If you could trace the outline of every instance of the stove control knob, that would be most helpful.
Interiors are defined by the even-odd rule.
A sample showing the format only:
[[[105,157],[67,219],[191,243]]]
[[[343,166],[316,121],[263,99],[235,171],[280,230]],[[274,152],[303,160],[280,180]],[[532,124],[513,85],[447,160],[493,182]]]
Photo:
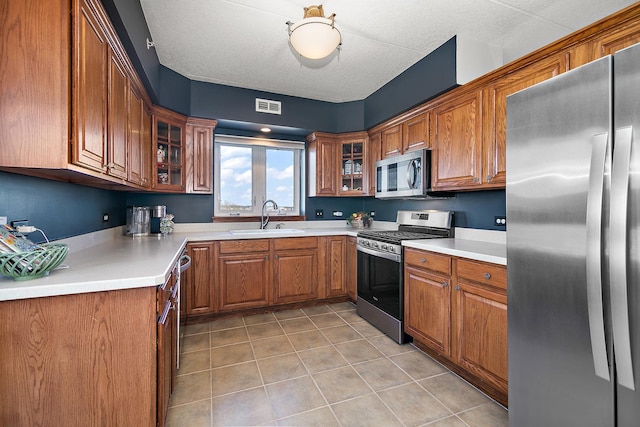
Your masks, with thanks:
[[[388,251],[392,253],[394,253],[395,252],[394,247],[390,245],[388,248]]]
[[[379,248],[379,244],[376,242],[374,242],[373,245],[373,247],[377,249]]]
[[[386,244],[382,244],[382,248],[383,250],[387,250],[387,245]]]

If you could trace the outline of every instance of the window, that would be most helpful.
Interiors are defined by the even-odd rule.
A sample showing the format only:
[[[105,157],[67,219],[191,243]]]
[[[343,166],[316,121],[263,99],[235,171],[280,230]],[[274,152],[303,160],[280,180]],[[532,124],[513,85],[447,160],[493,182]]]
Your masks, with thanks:
[[[270,215],[299,216],[301,211],[300,203],[303,180],[302,161],[305,147],[303,142],[272,140],[231,136],[216,136],[214,170],[214,185],[215,191],[214,216],[260,216],[263,203],[267,200],[274,200],[279,208],[274,210],[270,202],[265,209]]]

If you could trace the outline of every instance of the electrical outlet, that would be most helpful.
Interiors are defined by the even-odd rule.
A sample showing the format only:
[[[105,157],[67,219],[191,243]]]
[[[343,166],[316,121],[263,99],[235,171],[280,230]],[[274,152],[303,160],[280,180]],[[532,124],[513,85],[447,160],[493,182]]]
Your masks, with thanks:
[[[343,216],[343,212],[341,211],[333,211],[332,214],[334,217],[341,217]]]
[[[506,226],[507,222],[506,221],[506,217],[504,216],[495,216],[494,219],[494,225],[498,226],[502,226],[502,227]]]
[[[102,221],[104,222],[108,222],[109,220],[109,214],[107,213],[103,213],[103,216]]]
[[[19,226],[27,226],[29,225],[29,221],[25,219],[23,220],[17,220],[11,221],[11,227],[16,228]]]
[[[4,225],[7,224],[7,217],[5,216],[0,216],[0,225]]]
[[[324,214],[323,209],[316,209],[315,212],[315,216],[316,218],[320,218],[324,217]]]
[[[371,218],[375,217],[376,212],[374,211],[370,211],[370,217],[373,217]]]

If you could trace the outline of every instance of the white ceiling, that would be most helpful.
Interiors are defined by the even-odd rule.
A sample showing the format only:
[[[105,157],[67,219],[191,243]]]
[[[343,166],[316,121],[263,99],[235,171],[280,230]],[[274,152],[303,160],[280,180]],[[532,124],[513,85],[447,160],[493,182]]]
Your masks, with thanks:
[[[455,35],[502,47],[505,63],[517,58],[634,3],[629,0],[343,0],[327,0],[323,2],[325,14],[336,13],[335,22],[343,37],[342,50],[324,60],[312,61],[298,56],[288,44],[287,21],[297,22],[303,15],[303,7],[315,4],[307,0],[140,0],[160,63],[190,79],[332,102],[344,102],[364,99]]]

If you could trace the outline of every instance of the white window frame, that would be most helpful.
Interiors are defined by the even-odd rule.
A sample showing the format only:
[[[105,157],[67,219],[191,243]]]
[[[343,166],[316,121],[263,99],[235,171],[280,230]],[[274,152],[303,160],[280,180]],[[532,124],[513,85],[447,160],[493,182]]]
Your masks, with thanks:
[[[281,208],[275,211],[270,203],[266,206],[265,212],[282,217],[293,216],[300,216],[303,208],[304,193],[304,167],[305,143],[301,141],[292,141],[225,135],[216,135],[214,145],[214,217],[260,217],[262,206],[266,199],[266,148],[284,149],[294,151],[294,169],[293,173],[294,179],[294,205],[292,210]],[[253,198],[251,211],[223,211],[220,207],[221,198],[220,193],[220,145],[248,147],[252,149],[252,192]]]

